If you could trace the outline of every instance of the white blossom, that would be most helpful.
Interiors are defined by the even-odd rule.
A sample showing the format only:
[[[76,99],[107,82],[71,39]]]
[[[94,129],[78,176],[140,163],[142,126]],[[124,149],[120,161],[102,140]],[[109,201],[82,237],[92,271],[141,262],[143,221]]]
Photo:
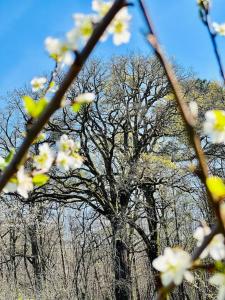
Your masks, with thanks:
[[[82,155],[81,157],[78,153],[74,153],[72,156],[71,165],[70,164],[71,169],[74,169],[81,168],[82,164],[83,164],[83,160]]]
[[[97,0],[93,0],[92,3],[92,9],[98,13],[100,17],[104,17],[105,15],[108,11],[112,5],[112,1],[109,1],[105,2],[107,1]]]
[[[47,143],[45,143],[39,146],[39,154],[35,156],[34,157],[34,165],[35,167],[43,172],[47,172],[51,167],[54,160],[54,156],[53,151],[52,151]]]
[[[74,28],[72,29],[66,33],[66,35],[69,47],[74,50],[76,50],[78,47],[80,35],[79,34],[79,30],[78,32],[77,28]]]
[[[101,39],[101,41],[105,41],[109,33],[113,35],[113,41],[115,45],[119,45],[124,43],[128,43],[130,39],[131,35],[129,29],[129,23],[131,19],[131,17],[128,12],[128,9],[124,6],[117,14],[114,19],[111,23]],[[112,5],[113,1],[92,0],[92,9],[98,13],[98,15],[99,19],[105,16],[105,15],[108,11]]]
[[[93,24],[95,21],[95,17],[92,15],[79,14],[81,13],[77,14],[74,14],[73,16],[75,23],[75,29],[66,37],[70,39],[71,41],[73,36],[74,37],[78,36],[84,40],[86,41],[91,35],[93,31],[94,27]]]
[[[161,279],[163,286],[167,286],[172,283],[176,285],[178,285],[182,283],[183,278],[186,278],[188,280],[192,280],[192,276],[190,272],[188,270],[191,266],[191,256],[185,251],[179,248],[171,248],[167,247],[164,251],[164,254],[160,256],[153,261],[153,267],[159,271],[161,272]]]
[[[48,36],[45,40],[45,46],[51,57],[60,63],[67,65],[71,65],[73,63],[74,59],[72,52],[68,45],[60,40],[60,39],[49,37]]]
[[[45,89],[44,88],[46,81],[47,83],[47,78],[43,77],[34,77],[31,81],[32,91],[35,92],[39,90]]]
[[[32,191],[33,190],[33,186],[32,179],[29,175],[25,173],[24,168],[25,167],[21,166],[17,173],[17,192],[22,196],[25,198],[28,198],[28,192]]]
[[[16,192],[17,190],[17,179],[15,178],[13,178],[9,180],[6,185],[3,189],[4,194],[5,193]]]
[[[65,169],[63,170],[68,171],[70,168],[72,164],[72,160],[71,156],[64,152],[60,151],[61,152],[58,152],[56,160],[56,165],[61,169]]]
[[[69,153],[75,148],[75,144],[74,140],[70,139],[69,138],[66,134],[63,134],[60,139],[58,143],[58,148],[60,153],[60,151],[62,152]]]
[[[219,287],[219,291],[217,296],[217,300],[224,300],[225,298],[225,274],[221,273],[217,273],[213,275],[209,280],[210,284],[214,285]]]
[[[116,46],[120,45],[124,43],[128,43],[130,39],[131,35],[130,31],[129,30],[129,23],[131,19],[131,17],[128,12],[128,10],[127,8],[123,8],[116,16],[109,27],[109,31],[113,36],[113,41]]]
[[[83,161],[82,157],[78,154],[76,154],[70,155],[64,152],[59,152],[57,156],[56,163],[58,167],[67,171],[70,169],[76,169],[81,167],[83,163]]]
[[[62,135],[58,144],[58,147],[59,151],[57,155],[56,161],[56,165],[60,168],[65,169],[63,170],[68,171],[70,169],[74,169],[82,167],[83,159],[78,153],[78,152],[80,148],[80,144],[76,143],[66,135],[64,135],[66,134]]]
[[[225,111],[221,110],[212,110],[206,112],[205,117],[206,119],[203,125],[203,129],[205,134],[210,136],[210,139],[211,137],[213,143],[224,143],[225,141]]]
[[[77,103],[84,104],[88,104],[94,101],[95,97],[95,94],[93,93],[84,93],[79,95],[75,98],[75,102]]]
[[[211,242],[209,244],[200,255],[200,258],[205,258],[209,255],[215,260],[220,260],[225,258],[225,253],[224,236],[221,234],[216,234],[213,238]],[[201,246],[202,243],[205,237],[211,233],[211,229],[206,225],[203,226],[199,227],[198,227],[194,233],[193,235],[196,240],[197,238],[197,246]]]
[[[215,22],[213,22],[212,25],[215,32],[220,35],[225,36],[225,23],[221,24],[219,24]]]
[[[196,102],[195,101],[191,101],[189,104],[189,108],[192,115],[195,119],[198,117],[198,106]]]

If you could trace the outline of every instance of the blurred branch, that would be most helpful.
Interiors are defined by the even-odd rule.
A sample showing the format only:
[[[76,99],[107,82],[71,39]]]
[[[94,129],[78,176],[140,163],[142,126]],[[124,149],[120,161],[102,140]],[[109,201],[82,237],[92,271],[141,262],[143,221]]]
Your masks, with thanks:
[[[190,140],[193,145],[196,155],[199,161],[200,169],[201,172],[200,177],[207,190],[209,202],[209,206],[213,207],[218,220],[218,224],[212,231],[208,236],[206,236],[201,246],[197,248],[192,257],[193,261],[197,259],[213,238],[217,233],[222,232],[225,236],[225,232],[219,209],[219,204],[215,202],[213,196],[207,188],[206,184],[206,180],[209,175],[209,170],[204,152],[202,148],[200,139],[195,130],[195,121],[190,112],[189,108],[187,104],[184,100],[183,95],[182,88],[171,65],[163,53],[154,30],[153,24],[143,0],[139,0],[140,8],[149,31],[147,38],[153,49],[157,57],[161,63],[170,84],[183,119]],[[172,284],[167,287],[160,289],[157,299],[165,299],[168,292],[172,290],[175,286]]]

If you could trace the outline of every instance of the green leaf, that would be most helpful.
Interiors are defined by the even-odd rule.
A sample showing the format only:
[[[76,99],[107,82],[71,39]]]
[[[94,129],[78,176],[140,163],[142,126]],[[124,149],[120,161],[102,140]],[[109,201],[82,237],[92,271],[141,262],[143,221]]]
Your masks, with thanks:
[[[23,96],[22,98],[24,102],[24,105],[25,109],[30,116],[34,118],[35,118],[39,117],[42,112],[46,106],[47,104],[47,100],[44,98],[42,98],[37,101],[36,101],[32,98],[29,96]]]
[[[36,102],[36,117],[39,117],[47,105],[47,100],[45,98],[41,98],[40,100]]]
[[[224,273],[225,271],[225,264],[224,263],[220,261],[216,261],[215,263],[215,267],[217,271],[222,272]]]
[[[7,164],[4,159],[1,159],[0,166],[0,170],[2,170],[2,171],[6,168]]]
[[[49,176],[45,174],[36,174],[32,179],[33,183],[37,186],[41,186],[45,184],[49,180]]]
[[[16,149],[11,149],[7,156],[5,157],[7,158],[4,158],[0,157],[0,170],[4,170],[11,161],[14,156],[15,150]]]
[[[72,106],[72,110],[77,113],[77,111],[78,113],[81,107],[81,104],[79,103],[74,103]]]
[[[32,144],[33,144],[43,141],[46,137],[47,136],[43,133],[42,133],[40,134],[39,134],[33,142]]]
[[[29,96],[23,96],[22,98],[24,102],[24,106],[26,111],[29,115],[33,117],[33,115],[35,112],[35,101]]]
[[[8,165],[10,163],[15,153],[15,149],[11,149],[9,153],[5,159],[5,161]]]
[[[55,86],[55,82],[53,81],[52,80],[49,86],[51,88],[53,88]]]

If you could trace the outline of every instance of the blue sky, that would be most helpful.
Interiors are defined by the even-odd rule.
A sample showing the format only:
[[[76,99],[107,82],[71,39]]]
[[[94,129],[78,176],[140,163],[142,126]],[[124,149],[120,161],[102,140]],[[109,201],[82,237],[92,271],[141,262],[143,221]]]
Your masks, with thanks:
[[[41,75],[51,70],[53,63],[48,57],[44,49],[43,42],[46,36],[63,37],[64,33],[73,27],[73,22],[71,15],[76,12],[90,12],[91,4],[91,0],[19,0],[0,0],[0,18],[1,22],[0,33],[0,95],[5,95],[7,91],[13,90],[15,88],[22,87],[25,83],[29,83],[32,77]],[[195,0],[146,0],[158,34],[165,50],[170,57],[174,58],[180,64],[187,68],[193,69],[201,78],[214,79],[219,79],[217,67],[207,33],[199,19]],[[112,55],[124,54],[132,52],[138,52],[146,54],[151,52],[145,41],[143,34],[145,28],[136,6],[129,9],[133,15],[132,26],[132,38],[129,44],[118,47],[114,46],[110,40],[103,44],[99,44],[93,54],[107,59]],[[214,20],[221,22],[225,22],[225,0],[214,0],[213,13]],[[222,57],[225,57],[225,38],[219,38],[218,40]],[[8,101],[4,98],[0,101]]]

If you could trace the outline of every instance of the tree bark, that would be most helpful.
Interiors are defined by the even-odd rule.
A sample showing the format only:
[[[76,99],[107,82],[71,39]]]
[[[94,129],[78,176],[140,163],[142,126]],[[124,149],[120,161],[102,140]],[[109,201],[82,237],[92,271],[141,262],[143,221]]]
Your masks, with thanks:
[[[150,246],[148,249],[148,257],[151,270],[154,277],[154,281],[152,285],[152,281],[150,277],[149,279],[151,280],[149,283],[148,290],[148,296],[150,299],[154,299],[155,294],[161,285],[159,278],[159,273],[152,266],[152,264],[153,260],[157,258],[158,254],[157,233],[157,225],[158,221],[157,218],[156,205],[154,195],[153,195],[155,191],[154,186],[146,184],[143,188],[144,196],[145,194],[146,204],[146,212],[149,231]]]
[[[32,224],[34,225],[30,225],[28,229],[30,237],[31,242],[32,260],[32,264],[34,272],[35,290],[36,298],[37,300],[41,300],[42,298],[41,293],[42,295],[42,279],[41,264],[39,256],[38,245],[38,241],[36,224]]]
[[[113,234],[114,265],[115,281],[115,300],[130,300],[131,292],[130,270],[128,258],[129,254],[129,250],[126,241],[126,224],[121,218],[119,219],[116,218],[111,222]]]

